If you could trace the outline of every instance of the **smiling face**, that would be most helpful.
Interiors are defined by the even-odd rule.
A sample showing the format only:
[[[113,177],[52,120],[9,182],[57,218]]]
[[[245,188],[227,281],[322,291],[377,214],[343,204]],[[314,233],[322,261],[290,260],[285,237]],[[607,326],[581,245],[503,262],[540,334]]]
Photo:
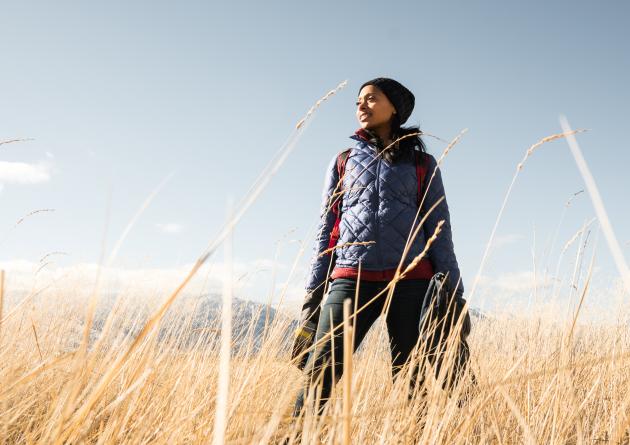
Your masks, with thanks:
[[[367,85],[360,90],[356,105],[357,105],[356,114],[358,121],[363,129],[378,131],[380,133],[389,134],[392,115],[396,113],[395,108],[384,93],[377,87],[373,85]]]

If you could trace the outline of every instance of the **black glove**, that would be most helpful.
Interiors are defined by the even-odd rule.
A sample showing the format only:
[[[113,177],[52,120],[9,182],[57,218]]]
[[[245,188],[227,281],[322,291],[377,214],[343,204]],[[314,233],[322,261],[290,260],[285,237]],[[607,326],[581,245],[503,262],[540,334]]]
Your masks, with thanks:
[[[293,343],[291,359],[294,360],[307,349],[312,346],[315,336],[317,325],[311,321],[308,321],[296,329]],[[308,359],[309,353],[304,353],[295,364],[300,370],[303,370]]]
[[[294,336],[291,359],[294,360],[303,352],[313,345],[320,314],[320,303],[323,297],[323,285],[316,289],[308,292],[304,301],[299,327],[295,331]],[[305,368],[309,353],[304,353],[295,364],[301,370]]]

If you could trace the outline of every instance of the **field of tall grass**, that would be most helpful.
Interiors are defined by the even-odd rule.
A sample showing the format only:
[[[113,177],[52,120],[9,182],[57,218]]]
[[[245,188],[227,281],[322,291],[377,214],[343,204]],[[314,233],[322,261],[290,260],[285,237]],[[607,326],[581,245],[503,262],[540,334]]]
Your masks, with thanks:
[[[344,427],[354,443],[626,443],[629,423],[630,340],[626,323],[615,324],[552,322],[548,313],[519,318],[507,316],[473,318],[473,329],[469,340],[472,353],[471,366],[479,383],[463,407],[457,407],[458,387],[450,399],[435,382],[427,380],[428,395],[407,401],[404,379],[392,383],[386,329],[380,318],[353,358],[350,417],[345,416],[344,381],[340,381],[322,417],[309,410],[298,422],[291,422],[291,407],[302,380],[300,371],[289,363],[290,318],[279,316],[271,317],[260,344],[254,348],[253,336],[262,334],[251,328],[233,341],[241,346],[230,354],[228,391],[225,406],[225,443],[279,443],[300,433],[303,443],[344,443]],[[209,317],[205,327],[193,327],[194,305],[175,305],[167,319],[136,343],[144,323],[151,323],[151,314],[133,308],[141,296],[129,295],[111,315],[109,327],[98,316],[99,335],[85,336],[85,301],[68,293],[44,292],[32,298],[28,305],[6,307],[1,330],[0,393],[2,443],[209,443],[216,433],[217,394],[221,360],[220,317]],[[236,310],[233,319],[242,318]]]
[[[184,298],[186,286],[210,256],[223,244],[228,263],[231,257],[229,234],[298,140],[293,136],[255,183],[247,198],[229,211],[226,225],[182,281],[172,283],[172,292],[159,296],[120,292],[104,302],[98,281],[88,294],[71,286],[45,288],[19,295],[12,293],[10,271],[0,282],[0,443],[53,444],[78,443],[183,444],[196,443],[265,444],[269,443],[442,444],[557,444],[628,443],[630,420],[630,340],[628,334],[629,309],[620,303],[614,320],[582,319],[581,312],[591,290],[593,259],[584,261],[584,248],[578,249],[573,281],[556,292],[571,292],[569,307],[561,297],[519,315],[496,313],[475,317],[469,341],[472,356],[470,366],[478,381],[474,388],[466,377],[449,396],[435,379],[428,378],[423,389],[407,400],[408,367],[392,382],[386,327],[380,318],[350,362],[321,417],[308,408],[302,418],[291,418],[293,403],[304,377],[290,362],[290,347],[295,321],[283,314],[281,302],[272,313],[266,305],[245,311],[242,305],[235,305],[229,272],[225,284],[222,306],[207,306],[206,297]],[[568,128],[561,134],[546,138],[531,147],[517,167],[514,181],[530,153],[544,143],[574,135]],[[495,225],[477,277],[481,274],[497,226]],[[627,287],[611,289],[622,302]],[[320,100],[297,128],[301,132]],[[497,220],[498,225],[511,185]],[[606,215],[597,214],[603,226]],[[475,292],[476,281],[468,292]],[[443,155],[458,141],[457,137]]]

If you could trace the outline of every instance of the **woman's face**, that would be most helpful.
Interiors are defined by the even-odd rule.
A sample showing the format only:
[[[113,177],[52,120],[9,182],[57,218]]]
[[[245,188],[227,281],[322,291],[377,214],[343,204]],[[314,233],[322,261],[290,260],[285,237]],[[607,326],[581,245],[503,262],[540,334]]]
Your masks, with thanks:
[[[395,114],[395,108],[384,93],[377,87],[373,85],[366,85],[360,91],[356,104],[357,105],[356,114],[358,121],[363,129],[371,129],[382,128],[390,125],[390,121],[393,114]]]

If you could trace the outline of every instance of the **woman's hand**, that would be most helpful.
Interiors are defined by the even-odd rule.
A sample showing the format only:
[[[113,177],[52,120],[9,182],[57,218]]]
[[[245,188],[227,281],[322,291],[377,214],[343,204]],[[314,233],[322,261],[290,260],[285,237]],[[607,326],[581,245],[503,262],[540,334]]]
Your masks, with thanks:
[[[301,354],[305,351],[312,345],[316,333],[317,325],[310,320],[303,323],[301,326],[296,329],[293,343],[291,359],[294,360],[302,354],[299,360],[294,364],[301,370],[304,368],[309,354],[307,353]]]

